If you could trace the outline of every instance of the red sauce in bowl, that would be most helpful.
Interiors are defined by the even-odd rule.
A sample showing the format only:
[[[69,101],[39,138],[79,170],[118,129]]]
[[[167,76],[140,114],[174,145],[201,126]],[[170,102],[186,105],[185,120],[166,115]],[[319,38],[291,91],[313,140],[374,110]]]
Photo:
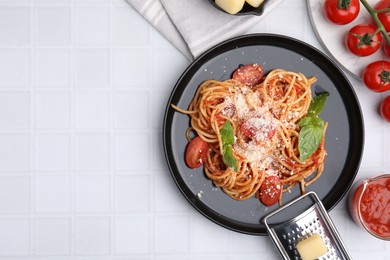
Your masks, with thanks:
[[[369,232],[373,235],[381,239],[390,240],[390,174],[383,175],[370,179],[366,179],[356,188],[350,201],[350,211],[355,221],[356,222],[361,225]]]

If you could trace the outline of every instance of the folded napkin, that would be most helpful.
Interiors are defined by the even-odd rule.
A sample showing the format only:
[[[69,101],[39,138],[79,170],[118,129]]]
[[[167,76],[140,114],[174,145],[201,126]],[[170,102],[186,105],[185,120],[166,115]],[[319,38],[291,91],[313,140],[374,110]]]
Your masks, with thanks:
[[[281,0],[269,0],[265,8],[264,13],[260,16],[235,16],[223,13],[212,6],[208,0],[127,0],[130,4],[164,36],[169,41],[190,60],[194,59],[211,47],[225,40],[242,34],[249,30],[251,27],[265,17]]]

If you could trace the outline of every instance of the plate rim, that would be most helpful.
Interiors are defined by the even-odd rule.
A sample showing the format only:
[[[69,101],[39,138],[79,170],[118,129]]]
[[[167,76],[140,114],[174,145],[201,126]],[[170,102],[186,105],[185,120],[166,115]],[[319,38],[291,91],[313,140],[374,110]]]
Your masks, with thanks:
[[[336,89],[340,92],[346,91],[353,96],[350,99],[354,102],[353,111],[346,110],[355,115],[354,119],[348,117],[348,122],[357,126],[357,136],[352,136],[349,138],[355,142],[349,141],[348,153],[343,168],[340,172],[344,172],[344,168],[353,168],[353,173],[348,175],[350,177],[344,190],[337,199],[329,195],[325,197],[323,202],[325,207],[328,211],[332,210],[345,196],[351,187],[357,175],[363,157],[365,133],[363,116],[359,100],[353,87],[344,73],[336,63],[316,48],[307,43],[295,38],[285,35],[269,33],[255,33],[238,36],[228,39],[220,43],[209,49],[193,61],[184,71],[180,76],[174,86],[167,101],[164,113],[162,134],[164,155],[170,174],[179,190],[188,202],[200,213],[208,219],[217,224],[228,229],[241,233],[252,235],[268,235],[265,226],[254,229],[252,224],[248,224],[225,217],[203,203],[188,187],[184,180],[180,176],[179,171],[175,172],[176,165],[172,165],[170,155],[172,155],[168,146],[171,142],[171,137],[168,133],[167,123],[171,109],[170,105],[173,101],[176,92],[180,86],[183,80],[191,80],[193,76],[190,72],[194,70],[194,74],[207,62],[227,51],[234,49],[230,45],[236,45],[235,49],[247,46],[253,46],[256,44],[235,44],[246,40],[267,39],[277,39],[293,43],[309,49],[328,63],[331,64],[338,74],[344,79],[348,86],[347,90],[338,88]],[[355,143],[359,149],[351,150],[352,143]],[[330,189],[329,194],[334,190],[336,185]],[[347,160],[352,157],[356,160]],[[351,133],[352,124],[350,124],[350,131]],[[279,43],[272,46],[279,46]],[[173,118],[174,112],[171,112]],[[358,142],[354,141],[358,138]],[[343,95],[343,102],[345,96]]]

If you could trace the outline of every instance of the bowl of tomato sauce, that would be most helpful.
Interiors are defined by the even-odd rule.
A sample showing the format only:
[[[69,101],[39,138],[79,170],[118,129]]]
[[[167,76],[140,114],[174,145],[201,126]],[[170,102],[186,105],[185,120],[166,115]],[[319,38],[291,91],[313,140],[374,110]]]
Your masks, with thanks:
[[[354,221],[372,235],[377,238],[390,241],[390,174],[384,174],[379,176],[364,179],[356,184],[351,191],[349,199],[349,210]]]

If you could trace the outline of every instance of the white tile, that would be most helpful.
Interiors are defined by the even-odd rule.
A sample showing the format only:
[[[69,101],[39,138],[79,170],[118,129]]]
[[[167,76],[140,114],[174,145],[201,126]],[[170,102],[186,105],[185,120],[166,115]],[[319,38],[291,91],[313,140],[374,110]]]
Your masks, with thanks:
[[[30,249],[30,223],[29,219],[21,218],[2,218],[0,221],[0,256],[25,256],[29,255]]]
[[[30,168],[30,139],[29,135],[25,134],[0,134],[0,172],[27,172]]]
[[[69,218],[37,218],[35,221],[35,235],[34,240],[35,244],[34,247],[36,255],[69,255],[71,247],[71,222]]]
[[[46,92],[42,91],[37,93],[35,97],[35,127],[41,129],[62,129],[70,127],[70,115],[71,101],[69,92],[49,92],[51,91]]]
[[[10,92],[0,92],[0,129],[28,129],[30,126],[30,92]]]
[[[30,40],[30,17],[31,13],[30,8],[23,6],[18,7],[14,6],[4,6],[0,8],[0,45],[24,45],[29,44]]]
[[[96,45],[102,45],[110,43],[110,8],[106,7],[98,7],[94,6],[82,7],[74,7],[74,39],[75,43],[83,45],[87,44]]]
[[[154,188],[153,193],[155,205],[155,210],[158,212],[187,212],[189,208],[189,205],[180,192],[172,178],[168,174],[167,176],[168,171],[154,171]],[[166,203],[168,201],[171,203]]]
[[[157,131],[157,132],[152,133],[152,144],[151,153],[150,155],[152,159],[152,168],[155,169],[164,171],[168,171],[167,161],[166,160],[165,156],[161,156],[164,154],[163,140],[161,131]]]
[[[106,212],[110,210],[110,176],[105,176],[88,175],[84,176],[75,176],[74,198],[75,202],[74,201],[75,212]]]
[[[147,133],[134,133],[132,134],[116,134],[114,138],[115,142],[114,144],[115,168],[117,170],[139,170],[148,169],[150,162],[149,158],[150,150],[149,145],[150,141]]]
[[[109,169],[110,151],[110,139],[108,134],[92,133],[88,134],[77,134],[75,137],[75,165],[77,170],[84,171],[95,171],[93,170],[101,171],[105,171]]]
[[[26,4],[30,3],[31,0],[0,0],[0,4]]]
[[[149,121],[150,119],[149,114],[150,108],[149,110],[150,105],[148,92],[144,91],[140,92],[131,91],[122,91],[114,93],[114,104],[115,128],[120,128],[147,129],[149,125]],[[134,113],[135,110],[138,113]]]
[[[69,86],[70,82],[70,50],[66,49],[37,49],[33,52],[35,53],[34,72],[35,85],[42,86],[58,86],[65,87]]]
[[[149,50],[141,48],[139,49],[114,49],[114,84],[117,86],[147,86],[149,82],[150,70],[149,63]],[[171,67],[165,64],[164,67]]]
[[[76,128],[83,129],[103,129],[109,127],[109,115],[110,117],[109,108],[110,110],[109,101],[110,96],[109,92],[93,91],[83,91],[81,92],[76,92],[75,96],[74,115],[75,124]]]
[[[114,43],[118,45],[122,45],[131,46],[135,45],[142,46],[149,44],[149,26],[144,22],[144,18],[140,15],[129,5],[119,7],[115,7],[113,13],[114,13],[113,17],[114,21],[113,27]]]
[[[66,171],[70,169],[70,136],[67,134],[38,134],[35,138],[35,159],[34,161],[35,165],[35,169],[39,171]]]
[[[110,218],[100,217],[90,218],[84,217],[86,218],[77,218],[75,221],[75,251],[77,255],[97,255],[108,254],[110,251],[110,242],[111,238],[110,233]]]
[[[307,15],[306,10],[301,8],[293,5],[288,8],[280,9],[278,10],[277,14],[267,16],[268,29],[274,33],[290,36],[296,38],[303,40],[303,34],[304,36],[303,30],[292,30],[289,28],[300,28],[304,27],[304,19],[288,19],[288,17],[292,12],[299,17],[303,17]],[[280,26],[280,24],[287,24],[290,26]]]
[[[152,94],[152,99],[151,106],[152,110],[151,111],[152,124],[153,128],[160,129],[162,129],[164,116],[168,105],[168,99],[170,95],[170,91],[165,91],[153,90],[151,96]]]
[[[234,252],[241,253],[253,253],[258,254],[268,252],[275,252],[275,256],[277,256],[277,251],[276,251],[272,242],[269,237],[265,237],[249,236],[245,234],[238,233],[234,233],[233,236],[233,246]]]
[[[110,64],[110,54],[108,49],[79,49],[74,52],[75,60],[75,80],[77,86],[100,87],[105,87],[109,84]]]
[[[382,100],[382,96],[377,93],[371,91],[367,91],[367,89],[357,89],[357,91],[356,91],[359,96],[359,101],[363,115],[365,125],[374,126],[378,127],[382,126],[384,122],[380,115],[379,110],[379,105],[377,106],[373,106],[373,104],[380,104],[381,100]]]
[[[30,85],[30,77],[31,57],[30,50],[26,49],[0,49],[0,71],[2,72],[2,76],[0,78],[0,87],[25,87]]]
[[[145,212],[149,211],[150,207],[150,196],[151,192],[144,192],[150,189],[150,180],[149,176],[134,176],[122,175],[120,176],[116,176],[114,185],[115,195],[114,202],[115,207],[115,211],[120,212]]]
[[[369,152],[363,153],[362,162],[362,169],[373,168],[382,169],[385,163],[384,152],[384,148],[382,145],[382,140],[384,140],[384,138],[382,130],[378,128],[370,128],[365,130],[365,141],[366,139],[364,150],[367,151],[377,151],[375,152]]]
[[[153,78],[154,80],[153,85],[158,88],[165,89],[171,89],[175,84],[188,65],[189,61],[175,49],[167,48],[156,48],[156,51],[154,55],[154,59],[153,66],[154,70]],[[178,73],[172,73],[172,71],[176,71]],[[169,60],[169,66],[166,65]]]
[[[35,185],[35,204],[36,212],[43,213],[64,213],[70,211],[71,203],[70,189],[71,189],[70,176],[50,176],[46,175],[44,176],[36,176]]]
[[[70,16],[70,7],[62,7],[44,6],[42,7],[36,7],[34,10],[34,43],[41,45],[66,45],[70,44],[71,27]]]
[[[155,236],[154,234],[155,242],[155,249],[157,253],[188,253],[189,249],[189,221],[187,215],[182,216],[174,215],[166,215],[162,216],[157,216],[155,219]],[[176,227],[173,230],[172,227]]]
[[[94,4],[92,5],[99,4],[105,4],[110,3],[110,0],[75,0],[75,4]]]
[[[30,178],[25,176],[14,176],[10,177],[2,176],[0,179],[0,213],[28,213],[30,209]]]
[[[229,250],[230,245],[229,240],[229,233],[227,229],[219,226],[202,216],[196,216],[191,226],[191,243],[193,247],[195,252],[200,253],[223,253]],[[208,230],[207,234],[204,233],[204,230]]]
[[[115,253],[120,255],[131,254],[145,254],[150,253],[150,246],[151,242],[150,238],[151,222],[149,218],[144,216],[132,216],[130,217],[116,217],[115,220],[114,229]]]
[[[41,4],[67,4],[71,2],[73,0],[31,0],[34,2],[32,3]],[[75,0],[77,1],[79,0]]]

